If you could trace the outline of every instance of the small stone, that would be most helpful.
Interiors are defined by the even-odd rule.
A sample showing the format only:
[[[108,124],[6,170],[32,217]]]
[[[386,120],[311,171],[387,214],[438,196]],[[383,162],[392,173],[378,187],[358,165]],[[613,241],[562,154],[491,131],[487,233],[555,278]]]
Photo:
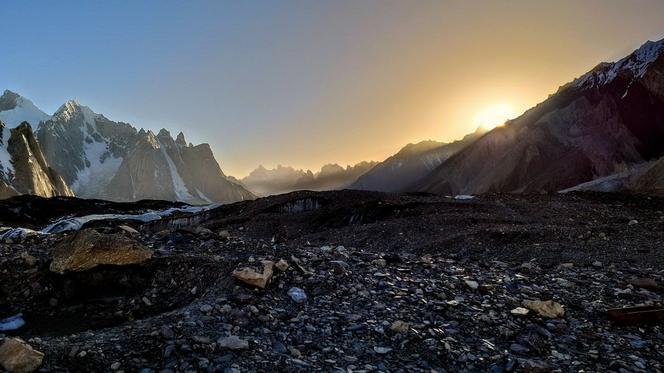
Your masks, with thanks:
[[[599,261],[594,261],[592,264],[593,267],[599,268],[603,266],[603,263]]]
[[[210,344],[211,342],[210,338],[202,336],[196,336],[192,337],[193,341],[200,344]]]
[[[376,353],[379,354],[387,354],[392,351],[392,348],[386,347],[379,347],[377,346],[373,348]]]
[[[307,300],[307,298],[306,294],[303,289],[297,287],[293,287],[288,290],[288,294],[294,302],[301,303]]]
[[[162,326],[160,332],[163,338],[170,340],[175,338],[175,334],[173,330],[170,327],[166,326]]]
[[[372,265],[373,264],[379,267],[386,267],[387,263],[388,262],[384,259],[380,258],[372,261]]]
[[[279,271],[283,272],[287,271],[289,267],[288,263],[284,259],[280,259],[275,265],[275,266]]]
[[[29,373],[37,370],[42,363],[44,354],[35,350],[28,344],[24,341],[18,338],[8,338],[0,347],[0,365],[10,372],[15,373]]]
[[[410,328],[410,324],[406,322],[401,320],[398,320],[393,322],[390,326],[390,330],[393,332],[398,333],[407,333]]]
[[[22,258],[25,263],[25,264],[31,267],[35,265],[37,262],[38,261],[37,258],[27,253],[28,252],[24,252],[20,254],[21,260]]]
[[[330,264],[332,268],[333,273],[337,275],[340,275],[346,273],[349,267],[348,263],[345,262],[340,260],[336,260],[334,261],[330,261]]]
[[[632,226],[638,224],[638,221],[634,219],[633,219],[628,222],[628,226]]]
[[[222,230],[218,232],[218,236],[223,239],[227,240],[231,237],[229,232],[226,230]]]
[[[129,234],[134,235],[138,235],[141,233],[135,229],[127,225],[119,225],[118,228]]]
[[[204,304],[200,306],[199,310],[204,313],[208,313],[212,311],[213,309],[214,308],[210,305],[208,304]]]
[[[266,261],[262,261],[263,271],[259,273],[256,269],[248,267],[240,268],[237,269],[232,272],[232,276],[241,281],[247,284],[255,286],[261,288],[265,288],[265,287],[272,277],[273,273],[274,262],[265,260]]]
[[[529,309],[522,307],[516,307],[509,312],[512,314],[521,316],[526,315],[529,313]]]
[[[114,370],[118,370],[121,366],[121,363],[119,362],[113,362],[115,363],[111,364],[110,369],[116,371]]]
[[[237,336],[231,336],[227,337],[222,337],[217,340],[217,345],[221,348],[229,349],[234,350],[243,350],[249,348],[249,342],[240,338]]]
[[[474,290],[478,289],[479,285],[479,283],[475,281],[471,280],[465,280],[465,284],[469,287]]]
[[[276,352],[277,353],[284,354],[288,352],[288,350],[285,345],[281,342],[277,340],[275,340],[272,345],[272,351]]]
[[[530,351],[528,348],[520,344],[514,343],[510,345],[510,351],[517,354],[524,354]]]
[[[530,359],[519,359],[518,362],[522,372],[533,373],[547,373],[551,371],[551,367],[545,362],[540,360]]]
[[[558,318],[564,316],[565,312],[563,306],[556,302],[549,300],[550,301],[530,300],[524,300],[523,305],[527,308],[538,313],[540,316],[548,318]]]
[[[150,300],[146,297],[142,297],[142,300],[144,304],[148,306],[152,306],[152,304]]]
[[[302,357],[302,353],[297,348],[293,347],[289,347],[288,349],[290,353],[293,357],[300,358]]]

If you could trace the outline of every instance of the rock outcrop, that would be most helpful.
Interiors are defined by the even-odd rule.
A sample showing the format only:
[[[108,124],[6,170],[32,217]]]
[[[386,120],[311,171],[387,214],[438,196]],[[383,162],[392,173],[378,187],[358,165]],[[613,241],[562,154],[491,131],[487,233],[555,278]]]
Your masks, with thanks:
[[[57,273],[78,272],[89,270],[100,265],[125,265],[142,263],[152,257],[153,252],[133,239],[120,234],[108,234],[100,233],[92,229],[84,229],[73,236],[65,239],[54,248],[50,270]]]
[[[18,338],[7,338],[0,347],[0,364],[5,369],[11,373],[28,373],[36,371],[42,363],[45,354],[35,350],[26,342]]]
[[[186,201],[192,203],[233,202],[241,200],[252,199],[253,195],[241,186],[227,179],[215,159],[209,146],[205,144],[194,146],[185,142],[182,134],[178,134],[178,141],[173,140],[168,131],[163,129],[156,135],[150,131],[139,131],[136,141],[124,158],[116,173],[110,181],[103,194],[112,200],[121,200],[160,199]]]
[[[73,196],[73,192],[59,174],[51,168],[44,156],[40,145],[35,138],[30,125],[26,122],[21,123],[18,127],[11,129],[5,127],[4,123],[0,122],[0,198],[6,198],[21,194],[31,194],[45,197],[64,196]]]

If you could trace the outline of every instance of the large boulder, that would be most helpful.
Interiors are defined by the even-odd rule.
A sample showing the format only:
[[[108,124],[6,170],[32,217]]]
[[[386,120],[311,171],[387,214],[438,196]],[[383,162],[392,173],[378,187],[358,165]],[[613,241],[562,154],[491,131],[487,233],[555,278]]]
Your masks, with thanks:
[[[121,234],[104,234],[91,229],[85,229],[76,233],[73,237],[65,239],[58,244],[53,252],[50,270],[57,273],[86,271],[100,265],[122,265],[137,264],[152,258],[154,252],[133,239]]]
[[[33,349],[29,344],[18,338],[8,338],[0,347],[0,364],[5,369],[12,373],[29,373],[37,370],[43,361],[44,354]]]

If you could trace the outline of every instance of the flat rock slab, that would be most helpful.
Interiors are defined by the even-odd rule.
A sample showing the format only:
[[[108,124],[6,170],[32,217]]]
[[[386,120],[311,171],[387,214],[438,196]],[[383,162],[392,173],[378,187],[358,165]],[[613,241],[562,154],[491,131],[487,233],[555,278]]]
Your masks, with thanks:
[[[29,373],[37,370],[42,363],[44,354],[35,350],[28,344],[22,340],[17,338],[8,338],[0,347],[0,364],[5,369],[12,373]]]
[[[61,274],[68,271],[73,272],[79,272],[89,270],[100,265],[122,265],[137,264],[152,258],[154,252],[133,239],[120,234],[108,234],[100,233],[92,229],[86,229],[76,233],[73,237],[65,239],[58,244],[54,250],[50,270]]]
[[[532,300],[523,300],[523,305],[530,310],[537,312],[541,316],[547,318],[556,318],[563,317],[565,313],[564,309],[562,305],[556,302],[549,300],[550,301]]]

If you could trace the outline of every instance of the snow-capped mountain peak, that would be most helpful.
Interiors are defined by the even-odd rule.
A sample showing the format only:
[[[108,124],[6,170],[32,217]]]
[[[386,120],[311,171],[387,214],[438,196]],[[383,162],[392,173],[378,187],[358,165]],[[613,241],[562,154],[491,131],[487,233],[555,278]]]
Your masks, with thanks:
[[[612,82],[618,76],[622,74],[627,74],[632,80],[642,78],[648,70],[648,67],[656,61],[661,56],[664,49],[664,39],[657,41],[649,41],[645,43],[638,49],[629,55],[614,63],[602,63],[589,72],[581,76],[572,83],[574,87],[583,88],[588,88],[605,84]]]
[[[6,89],[1,97],[0,95],[0,121],[4,122],[9,128],[13,128],[19,125],[21,122],[26,121],[36,127],[41,122],[50,119],[51,117],[37,107],[28,99],[23,97],[16,93]]]
[[[0,197],[29,192],[45,196],[74,194],[86,198],[106,198],[125,201],[147,198],[156,199],[181,200],[193,203],[228,202],[252,198],[252,194],[240,186],[229,181],[221,170],[208,144],[191,145],[186,143],[184,135],[180,133],[175,141],[168,130],[163,129],[157,134],[149,130],[138,129],[126,123],[113,121],[75,100],[70,100],[61,105],[53,116],[48,116],[35,107],[30,101],[10,91],[6,91],[0,98],[0,120],[7,119],[7,113],[19,113],[9,117],[7,128],[0,128]],[[34,135],[30,126],[19,124],[26,120],[38,129]],[[8,148],[8,140],[10,136],[23,142],[12,141],[12,146]],[[17,164],[17,159],[26,161]],[[12,125],[18,127],[9,130]]]
[[[82,105],[76,100],[68,100],[57,110],[53,117],[65,122],[70,121],[76,118],[76,116],[81,115],[83,120],[86,124],[95,125],[95,119],[100,116],[93,112],[89,107]]]

